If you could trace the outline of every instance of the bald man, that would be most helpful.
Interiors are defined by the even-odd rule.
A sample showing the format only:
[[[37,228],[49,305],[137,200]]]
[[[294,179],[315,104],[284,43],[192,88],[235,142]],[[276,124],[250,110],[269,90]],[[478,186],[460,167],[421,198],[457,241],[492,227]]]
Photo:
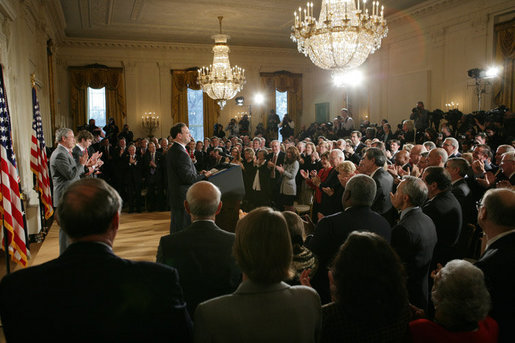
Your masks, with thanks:
[[[478,222],[486,235],[487,241],[486,249],[480,260],[476,264],[484,273],[486,282],[491,296],[492,308],[490,315],[499,323],[499,342],[515,342],[515,333],[513,329],[515,325],[515,291],[515,275],[513,271],[515,267],[515,191],[508,189],[491,189],[486,192],[479,207]]]
[[[163,236],[160,241],[157,254],[157,262],[172,266],[179,270],[180,282],[183,289],[189,312],[192,316],[199,303],[215,297],[234,292],[240,281],[241,275],[232,255],[232,247],[235,235],[223,230],[215,224],[215,218],[222,208],[221,193],[218,187],[207,181],[200,181],[191,186],[187,191],[184,205],[186,212],[190,215],[192,224],[185,229],[170,235]]]
[[[448,155],[446,151],[442,148],[437,148],[430,150],[427,159],[427,166],[429,166],[444,167],[448,159]]]

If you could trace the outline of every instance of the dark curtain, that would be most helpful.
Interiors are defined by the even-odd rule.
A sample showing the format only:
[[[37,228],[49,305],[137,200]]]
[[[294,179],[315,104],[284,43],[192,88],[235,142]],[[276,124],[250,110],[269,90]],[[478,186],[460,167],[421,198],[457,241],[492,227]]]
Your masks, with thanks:
[[[494,82],[494,103],[497,105],[505,105],[512,110],[514,109],[515,89],[515,18],[513,20],[495,25],[496,43],[495,58],[496,64],[497,64],[503,67],[502,76],[499,81]]]

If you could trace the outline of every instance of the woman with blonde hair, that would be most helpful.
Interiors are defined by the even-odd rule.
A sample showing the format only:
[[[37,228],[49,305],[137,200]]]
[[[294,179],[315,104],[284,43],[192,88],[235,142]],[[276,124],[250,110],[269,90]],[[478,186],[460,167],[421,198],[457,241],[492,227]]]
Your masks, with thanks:
[[[319,297],[312,288],[301,286],[291,286],[281,281],[291,277],[292,246],[286,221],[281,213],[266,207],[261,207],[250,212],[237,223],[233,254],[243,274],[243,281],[234,293],[209,300],[199,305],[195,313],[195,342],[317,342],[320,326],[321,310]]]

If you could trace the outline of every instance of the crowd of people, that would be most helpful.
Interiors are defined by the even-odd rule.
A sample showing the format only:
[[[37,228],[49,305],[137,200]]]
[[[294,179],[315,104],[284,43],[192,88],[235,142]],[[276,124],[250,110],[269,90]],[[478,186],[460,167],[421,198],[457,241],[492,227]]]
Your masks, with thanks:
[[[387,121],[375,126],[365,122],[358,127],[345,107],[331,123],[309,125],[294,136],[287,121],[282,123],[271,112],[267,127],[252,138],[241,132],[194,141],[184,123],[173,126],[169,139],[138,139],[132,142],[115,134],[118,144],[111,153],[109,138],[98,139],[96,152],[84,153],[102,132],[91,125],[93,138],[83,131],[76,136],[87,140],[77,155],[86,177],[64,188],[56,216],[72,243],[56,261],[4,277],[0,285],[0,312],[8,340],[27,340],[35,331],[21,328],[23,321],[37,319],[48,328],[65,327],[52,338],[82,341],[91,336],[80,336],[83,330],[97,337],[110,337],[114,341],[134,341],[144,336],[157,341],[238,342],[338,342],[342,341],[369,342],[514,342],[515,276],[515,159],[513,113],[502,107],[487,112],[464,115],[458,112],[427,111],[421,101],[394,132]],[[182,229],[174,229],[160,240],[156,259],[160,265],[135,263],[120,259],[110,251],[118,226],[122,203],[119,194],[126,199],[129,211],[164,209],[178,205],[168,203],[174,189],[173,156],[181,156],[186,148],[188,169],[196,168],[191,186],[185,187],[183,211],[191,221]],[[246,194],[241,206],[248,213],[239,220],[234,234],[214,224],[222,206],[220,189],[208,181],[212,171],[236,164],[241,167]],[[53,292],[27,307],[22,296],[12,294],[37,278]],[[296,212],[298,204],[309,204],[312,214],[301,218]],[[99,291],[104,305],[110,296],[113,306],[99,306],[91,297]],[[154,190],[150,185],[154,174],[161,182]],[[100,270],[91,289],[87,289],[95,271]],[[103,325],[90,325],[109,317]],[[227,130],[239,125],[233,120]],[[173,317],[167,327],[162,321]],[[81,328],[73,331],[71,321]],[[110,286],[100,291],[102,282]],[[168,292],[160,287],[168,282]],[[49,307],[55,312],[42,314]],[[276,140],[284,131],[283,141]]]

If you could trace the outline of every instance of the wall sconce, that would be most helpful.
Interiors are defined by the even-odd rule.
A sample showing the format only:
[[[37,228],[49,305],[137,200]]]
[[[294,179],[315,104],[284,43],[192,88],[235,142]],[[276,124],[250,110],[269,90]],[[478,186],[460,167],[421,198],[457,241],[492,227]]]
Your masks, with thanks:
[[[157,128],[159,127],[159,116],[154,112],[145,112],[142,116],[142,127],[148,131],[148,135],[149,137],[153,137],[153,131]]]
[[[445,106],[447,111],[454,110],[459,110],[459,103],[454,103],[452,100],[450,103],[446,103]]]

